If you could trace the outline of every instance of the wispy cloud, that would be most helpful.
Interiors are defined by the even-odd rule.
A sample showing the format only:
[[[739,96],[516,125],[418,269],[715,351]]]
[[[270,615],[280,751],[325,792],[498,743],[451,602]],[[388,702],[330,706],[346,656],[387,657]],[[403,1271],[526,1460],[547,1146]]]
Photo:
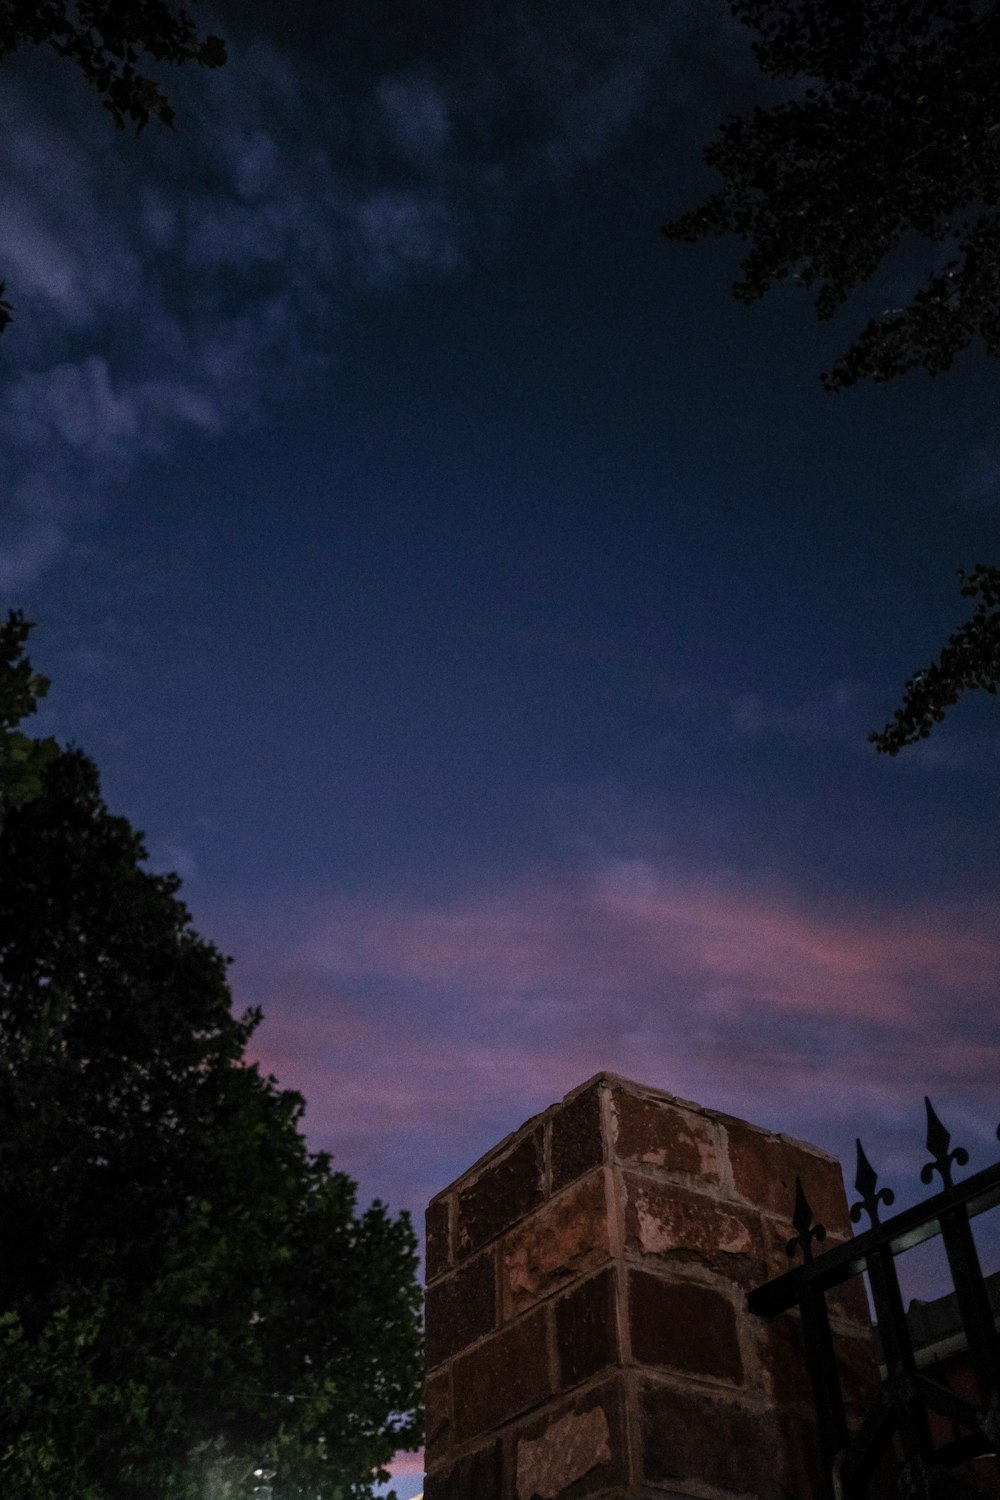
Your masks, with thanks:
[[[425,166],[440,160],[451,137],[451,124],[448,107],[440,91],[428,77],[412,75],[386,77],[377,85],[376,96],[382,115],[386,136],[402,158],[419,166]]]
[[[292,923],[279,956],[251,943],[234,978],[254,974],[249,989],[271,1017],[260,1034],[261,1053],[280,1076],[302,1088],[310,1101],[310,1131],[383,1189],[414,1205],[508,1129],[596,1070],[609,1068],[838,1148],[858,1129],[913,1149],[912,1111],[926,1090],[993,1128],[998,1047],[991,1022],[999,967],[992,932],[970,920],[888,905],[834,915],[789,892],[724,875],[694,875],[651,861],[611,861],[575,874],[550,874],[433,904],[313,900],[307,922]],[[947,1042],[940,1035],[940,1015],[948,1014]]]
[[[649,103],[653,82],[679,78],[672,43],[694,25],[686,10],[653,19],[645,6],[631,3],[606,21],[582,5],[579,26],[517,6],[501,29],[487,10],[470,15],[433,69],[416,65],[340,89],[331,105],[330,86],[265,38],[234,44],[225,70],[170,80],[181,123],[175,136],[115,137],[97,107],[67,117],[64,99],[9,72],[0,111],[0,166],[5,186],[0,263],[16,305],[16,322],[4,337],[6,376],[0,385],[0,428],[6,452],[5,501],[0,523],[0,589],[17,589],[59,557],[78,517],[106,510],[140,459],[257,419],[280,394],[290,399],[324,366],[357,291],[373,287],[389,293],[412,275],[449,275],[494,240],[498,216],[510,216],[526,187],[611,149]]]
[[[864,744],[864,735],[859,735],[858,726],[869,709],[870,690],[857,681],[838,681],[804,696],[794,703],[775,703],[754,692],[740,694],[731,699],[729,706],[733,725],[738,734],[754,740],[774,733],[813,744],[836,741]]]
[[[81,131],[58,125],[24,89],[9,87],[4,101],[0,153],[6,198],[0,233],[0,261],[16,304],[16,321],[4,340],[8,374],[0,392],[0,426],[6,451],[6,506],[0,544],[0,586],[16,588],[57,556],[73,518],[103,505],[147,453],[170,455],[179,443],[254,420],[280,390],[290,397],[325,359],[330,334],[348,286],[451,267],[455,255],[446,214],[423,183],[389,193],[346,182],[304,126],[308,105],[276,50],[262,43],[236,54],[216,90],[194,88],[183,133],[168,141],[107,139],[105,121],[87,119]]]

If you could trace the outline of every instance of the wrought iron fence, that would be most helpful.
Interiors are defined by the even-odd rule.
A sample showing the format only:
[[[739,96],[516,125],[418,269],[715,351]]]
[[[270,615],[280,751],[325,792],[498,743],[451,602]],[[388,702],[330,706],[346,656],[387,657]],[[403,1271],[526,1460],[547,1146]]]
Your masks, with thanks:
[[[891,1482],[900,1500],[961,1500],[984,1493],[955,1471],[958,1466],[1000,1449],[1000,1342],[970,1223],[972,1218],[1000,1203],[1000,1161],[960,1182],[953,1181],[953,1166],[965,1167],[970,1159],[964,1147],[952,1147],[950,1135],[927,1098],[927,1148],[933,1158],[922,1167],[921,1180],[929,1185],[939,1173],[942,1186],[934,1196],[881,1222],[879,1206],[892,1207],[894,1196],[879,1180],[858,1140],[855,1187],[861,1198],[850,1210],[854,1224],[866,1214],[871,1227],[815,1256],[813,1246],[826,1238],[825,1228],[816,1222],[798,1178],[792,1222],[797,1234],[786,1245],[789,1257],[801,1252],[803,1263],[749,1293],[748,1311],[768,1318],[798,1307],[817,1415],[824,1484],[833,1500],[874,1500],[872,1478],[891,1448],[898,1459]],[[969,1401],[919,1369],[895,1266],[896,1255],[938,1235],[943,1241],[977,1398]],[[858,1429],[850,1433],[826,1297],[833,1288],[866,1272],[878,1327],[884,1376]],[[935,1412],[946,1419],[957,1436],[935,1445],[930,1417]]]

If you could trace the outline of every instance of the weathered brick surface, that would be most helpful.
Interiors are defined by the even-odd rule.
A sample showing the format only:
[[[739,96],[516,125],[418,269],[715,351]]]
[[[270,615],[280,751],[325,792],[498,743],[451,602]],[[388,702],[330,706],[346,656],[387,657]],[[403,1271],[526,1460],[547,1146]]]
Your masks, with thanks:
[[[837,1162],[812,1153],[797,1144],[765,1133],[737,1121],[727,1120],[725,1129],[736,1192],[750,1203],[790,1221],[795,1201],[795,1177],[800,1177],[816,1221],[823,1223],[828,1231],[842,1237],[851,1231],[840,1166]]]
[[[718,1183],[720,1176],[715,1134],[709,1122],[693,1114],[659,1101],[636,1096],[617,1088],[613,1094],[616,1124],[615,1139],[616,1154],[621,1161],[647,1164],[690,1175],[703,1183]]]
[[[447,1270],[451,1263],[449,1219],[449,1198],[439,1198],[432,1201],[428,1206],[425,1217],[425,1272],[427,1283],[432,1281]]]
[[[671,1280],[634,1270],[629,1272],[628,1289],[632,1357],[641,1364],[656,1365],[739,1384],[744,1378],[733,1303],[711,1287]]]
[[[855,1277],[835,1288],[828,1295],[827,1300],[829,1309],[832,1315],[854,1325],[867,1335],[871,1329],[871,1317],[862,1277]]]
[[[579,1396],[561,1403],[516,1430],[510,1442],[511,1500],[571,1500],[615,1487],[615,1493],[624,1494],[628,1478],[623,1393],[620,1380],[613,1379]]]
[[[578,1095],[553,1117],[551,1127],[551,1155],[552,1191],[556,1192],[601,1163],[604,1158],[604,1145],[601,1126],[601,1085],[593,1085]]]
[[[425,1451],[427,1467],[436,1466],[444,1456],[451,1442],[450,1386],[448,1372],[444,1371],[426,1378],[424,1392],[425,1430]]]
[[[761,1320],[756,1324],[757,1348],[765,1391],[779,1406],[812,1411],[812,1391],[798,1314],[792,1312],[773,1319]],[[848,1421],[852,1427],[857,1426],[878,1384],[878,1377],[870,1335],[862,1334],[850,1336],[834,1332],[834,1346]]]
[[[605,1075],[527,1125],[505,1147],[435,1200],[428,1213],[427,1500],[648,1500],[653,1493],[750,1500],[812,1500],[816,1477],[811,1391],[794,1316],[770,1324],[746,1319],[745,1291],[794,1264],[785,1256],[797,1173],[832,1240],[850,1233],[845,1198],[837,1164],[795,1143]],[[850,1419],[855,1423],[872,1365],[866,1340],[867,1304],[860,1281],[853,1281],[830,1300]]]
[[[818,1431],[814,1419],[779,1413],[776,1420],[779,1450],[779,1470],[770,1490],[764,1492],[763,1500],[813,1500],[824,1492],[820,1471],[820,1447]],[[871,1500],[876,1500],[880,1492],[873,1486],[870,1492]]]
[[[706,1267],[747,1288],[762,1279],[763,1258],[757,1217],[738,1207],[721,1203],[667,1182],[626,1173],[626,1246],[663,1263],[693,1263]]]
[[[467,1256],[514,1224],[542,1200],[543,1134],[540,1126],[497,1162],[487,1167],[475,1181],[459,1191],[457,1201],[456,1252],[458,1256]]]
[[[778,1423],[734,1401],[702,1391],[648,1383],[641,1392],[640,1409],[643,1476],[647,1482],[670,1486],[708,1486],[740,1495],[752,1495],[757,1500],[812,1500],[812,1491],[787,1485],[790,1479],[798,1486],[798,1462],[790,1461],[786,1439]]]
[[[617,1363],[619,1356],[616,1323],[615,1295],[616,1281],[614,1270],[608,1266],[604,1271],[584,1282],[562,1297],[555,1305],[556,1346],[560,1385],[565,1389],[578,1385],[606,1367]]]
[[[504,1291],[504,1310],[507,1317],[524,1310],[569,1282],[603,1264],[609,1257],[609,1217],[604,1170],[598,1169],[561,1192],[509,1233],[504,1243],[501,1262]]]
[[[499,1441],[494,1441],[473,1453],[465,1456],[453,1464],[427,1473],[424,1485],[424,1500],[501,1500],[502,1487],[501,1460],[501,1446]]]
[[[492,1248],[460,1267],[448,1277],[429,1286],[426,1293],[425,1348],[427,1368],[432,1369],[496,1327],[496,1251]]]
[[[552,1390],[545,1309],[539,1309],[455,1360],[453,1366],[454,1420],[457,1440],[464,1442],[489,1433],[511,1418],[543,1399]]]
[[[780,1405],[810,1408],[812,1404],[812,1390],[806,1362],[798,1313],[787,1313],[775,1318],[755,1320],[754,1327],[764,1392]]]

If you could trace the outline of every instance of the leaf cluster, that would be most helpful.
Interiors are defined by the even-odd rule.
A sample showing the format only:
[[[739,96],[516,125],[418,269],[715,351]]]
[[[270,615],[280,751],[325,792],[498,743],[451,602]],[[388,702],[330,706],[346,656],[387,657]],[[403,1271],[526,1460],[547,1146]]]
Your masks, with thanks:
[[[903,748],[929,736],[934,726],[944,720],[947,711],[966,691],[981,690],[995,696],[1000,682],[1000,566],[979,564],[969,572],[959,571],[961,596],[980,600],[970,617],[953,632],[937,660],[912,676],[904,685],[903,700],[890,722],[880,731],[873,731],[867,736],[879,752],[894,756]]]
[[[218,67],[227,61],[225,43],[216,35],[200,36],[185,10],[177,10],[166,0],[0,0],[0,61],[25,42],[45,46],[75,63],[120,128],[130,123],[140,132],[152,116],[171,127],[176,116],[159,84],[144,71],[146,60],[175,65],[191,61],[207,67]]]
[[[32,626],[20,612],[12,611],[0,628],[0,819],[5,806],[15,805],[40,793],[44,769],[57,753],[56,741],[32,739],[17,729],[17,725],[36,711],[38,701],[47,694],[50,685],[47,679],[33,671],[22,650]]]
[[[749,304],[787,278],[813,290],[819,317],[831,318],[855,288],[868,281],[904,238],[916,232],[929,246],[927,277],[904,306],[888,308],[865,326],[823,380],[829,389],[839,390],[867,377],[882,382],[917,367],[937,375],[977,336],[994,357],[1000,349],[1000,6],[949,0],[730,0],[734,15],[756,33],[754,52],[762,70],[773,77],[802,80],[792,99],[728,119],[704,157],[723,177],[723,186],[699,206],[665,224],[670,239],[688,241],[734,232],[750,243],[733,293]]]
[[[275,1498],[367,1496],[394,1451],[419,1440],[416,1409],[421,1358],[415,1237],[406,1215],[393,1219],[379,1203],[359,1213],[354,1182],[307,1148],[299,1128],[305,1102],[245,1059],[260,1012],[233,1016],[224,957],[193,930],[175,876],[149,873],[141,835],[104,806],[96,767],[81,751],[57,749],[41,769],[38,792],[9,806],[0,834],[0,1322],[0,1467],[5,1492],[29,1500],[205,1500],[235,1500],[253,1493],[255,1467],[276,1469]],[[8,622],[0,664],[0,745],[38,694],[41,682],[18,652],[27,628],[19,617]]]
[[[149,62],[172,65],[194,62],[213,69],[227,62],[226,44],[216,35],[200,36],[185,10],[175,10],[169,0],[0,0],[0,62],[26,43],[47,47],[75,64],[120,129],[130,124],[138,135],[153,117],[172,129],[176,115],[160,84],[146,70]],[[14,310],[0,281],[0,335],[11,322]]]

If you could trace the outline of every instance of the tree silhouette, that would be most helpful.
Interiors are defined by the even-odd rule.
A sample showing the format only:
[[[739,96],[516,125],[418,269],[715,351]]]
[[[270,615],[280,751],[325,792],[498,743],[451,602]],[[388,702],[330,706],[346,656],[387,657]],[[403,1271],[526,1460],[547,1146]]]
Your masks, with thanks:
[[[734,295],[750,304],[788,278],[813,292],[817,316],[829,319],[901,244],[925,246],[929,268],[909,300],[887,309],[864,326],[822,381],[835,392],[867,379],[882,382],[921,368],[933,376],[947,370],[959,353],[977,341],[989,356],[1000,356],[1000,6],[991,0],[729,0],[733,14],[756,34],[753,51],[763,73],[793,82],[792,98],[727,120],[704,156],[724,182],[705,202],[663,225],[668,238],[682,242],[732,232],[749,242]],[[889,725],[868,737],[880,752],[892,754],[927,735],[963,693],[976,687],[995,694],[1000,678],[1000,622],[995,612],[1000,570],[982,564],[963,578],[962,595],[982,599],[973,616],[957,629],[935,663],[906,682],[903,703]]]
[[[261,1014],[233,1015],[224,957],[193,930],[175,876],[147,872],[141,835],[103,804],[96,766],[80,751],[54,748],[24,785],[20,759],[0,756],[4,813],[0,836],[0,1465],[5,1493],[23,1500],[205,1500],[253,1495],[255,1468],[275,1470],[274,1498],[367,1496],[395,1450],[416,1443],[421,1350],[415,1238],[406,1215],[393,1220],[378,1202],[359,1214],[353,1181],[307,1148],[299,1129],[305,1101],[248,1062],[245,1052]],[[27,627],[16,618],[0,661],[0,750],[39,694],[39,679],[16,648]]]
[[[46,47],[74,63],[94,89],[119,128],[131,124],[138,135],[153,116],[170,128],[176,116],[160,84],[145,71],[149,62],[172,65],[194,62],[207,67],[220,67],[227,59],[223,40],[215,35],[200,36],[188,14],[163,0],[0,0],[0,61],[8,57],[26,43]],[[0,333],[10,323],[13,310],[0,281]]]

